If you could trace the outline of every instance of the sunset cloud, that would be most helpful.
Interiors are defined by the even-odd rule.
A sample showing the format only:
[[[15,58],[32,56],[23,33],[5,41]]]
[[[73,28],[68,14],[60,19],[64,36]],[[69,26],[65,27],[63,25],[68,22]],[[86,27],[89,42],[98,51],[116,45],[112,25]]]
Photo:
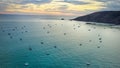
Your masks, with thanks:
[[[105,0],[3,0],[1,1],[0,2],[0,12],[9,13],[7,12],[12,13],[28,13],[35,14],[56,15],[76,15],[80,14],[80,15],[93,12],[97,11],[112,10],[119,10],[120,4],[119,4],[120,2],[119,1]],[[112,3],[117,3],[115,4]]]

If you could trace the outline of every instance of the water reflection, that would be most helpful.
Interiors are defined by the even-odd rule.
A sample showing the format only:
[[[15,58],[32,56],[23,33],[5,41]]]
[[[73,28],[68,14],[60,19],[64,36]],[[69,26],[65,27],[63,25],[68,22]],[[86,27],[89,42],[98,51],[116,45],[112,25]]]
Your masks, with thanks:
[[[73,68],[77,67],[84,68],[88,67],[89,68],[106,68],[110,67],[111,68],[115,68],[120,67],[119,65],[120,61],[117,59],[120,59],[118,56],[120,56],[120,54],[119,50],[120,46],[119,47],[120,41],[119,43],[120,35],[119,37],[120,32],[119,29],[113,28],[112,28],[108,26],[85,24],[85,22],[81,22],[62,20],[63,21],[57,20],[40,20],[36,21],[30,21],[18,23],[12,23],[15,21],[10,22],[0,23],[0,55],[1,53],[0,58],[1,59],[0,64],[7,63],[15,64],[12,66],[7,65],[11,68],[13,68],[17,65],[20,67],[25,66],[25,67],[29,66],[32,68],[34,68],[37,63],[40,63],[38,66],[47,68],[53,66],[52,68],[60,67],[67,68]],[[18,63],[20,63],[23,65],[18,65]]]

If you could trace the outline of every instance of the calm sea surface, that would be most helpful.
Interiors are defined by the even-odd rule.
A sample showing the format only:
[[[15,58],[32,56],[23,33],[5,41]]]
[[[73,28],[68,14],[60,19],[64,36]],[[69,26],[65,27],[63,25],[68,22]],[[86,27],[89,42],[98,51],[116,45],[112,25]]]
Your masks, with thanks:
[[[101,24],[95,25],[85,24],[86,22],[63,20],[40,19],[38,18],[34,19],[30,18],[24,19],[16,18],[18,19],[11,19],[3,18],[5,19],[0,19],[0,68],[120,68],[120,29],[115,26],[110,27],[112,26]],[[120,27],[120,26],[116,26],[119,27]]]

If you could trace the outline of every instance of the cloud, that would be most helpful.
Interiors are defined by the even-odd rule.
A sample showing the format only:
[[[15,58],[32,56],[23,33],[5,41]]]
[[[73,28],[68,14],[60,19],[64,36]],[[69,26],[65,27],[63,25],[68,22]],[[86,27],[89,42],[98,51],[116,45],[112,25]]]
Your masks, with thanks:
[[[29,4],[27,3],[40,4],[49,3],[53,0],[1,0],[0,2],[8,3],[21,4]]]
[[[58,2],[63,2],[72,4],[77,5],[82,5],[89,4],[89,2],[87,2],[80,0],[64,0],[62,1],[55,1]]]
[[[8,4],[14,3],[18,4],[16,3],[20,3],[24,0],[1,0],[0,2]]]
[[[114,1],[112,0],[93,0],[96,1],[101,2],[105,2]]]
[[[120,1],[116,0],[118,1],[111,1],[107,2],[105,6],[107,8],[104,10],[115,10],[113,11],[118,10],[120,11]]]
[[[103,2],[105,4],[101,6],[106,7],[100,10],[107,11],[120,11],[120,0],[94,0],[98,2]]]
[[[101,3],[93,1],[92,2],[90,1],[83,1],[86,2],[90,3],[88,4],[84,4],[80,5],[80,4],[78,5],[65,2],[62,1],[62,2],[58,0],[56,1],[57,0],[51,1],[45,2],[47,1],[40,3],[42,2],[38,3],[40,2],[36,3],[37,2],[31,2],[31,0],[28,1],[30,2],[26,2],[25,0],[23,1],[22,1],[18,3],[12,3],[7,6],[8,7],[4,9],[6,9],[5,12],[11,12],[15,13],[13,12],[20,13],[29,13],[33,14],[31,13],[36,14],[45,14],[60,15],[79,15],[79,13],[81,14],[85,14],[82,12],[88,13],[85,11],[89,11],[87,10],[91,11],[95,11],[101,9]],[[48,3],[49,2],[51,3]]]
[[[0,4],[0,12],[5,10],[7,6],[7,4],[1,3]]]
[[[33,13],[40,14],[52,14],[56,15],[54,14],[58,15],[56,14],[63,15],[61,14],[68,15],[74,15],[85,14],[98,11],[111,10],[120,10],[120,3],[119,5],[120,1],[118,0],[114,1],[110,0],[1,0],[0,3],[0,12],[11,12],[15,13],[13,12],[20,13],[31,13],[35,14]]]
[[[20,3],[22,4],[26,4],[30,3],[37,4],[43,4],[52,2],[52,0],[24,0]]]
[[[61,6],[57,8],[60,10],[67,10],[68,8],[68,6],[66,5],[61,5]]]

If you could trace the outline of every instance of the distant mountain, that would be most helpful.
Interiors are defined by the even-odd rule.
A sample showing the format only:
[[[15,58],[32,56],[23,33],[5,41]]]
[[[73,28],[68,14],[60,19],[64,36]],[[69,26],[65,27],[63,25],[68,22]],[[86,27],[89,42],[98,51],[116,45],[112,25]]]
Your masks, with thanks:
[[[83,16],[78,17],[72,20],[81,21],[94,22],[102,23],[106,23],[113,24],[120,25],[120,11],[100,11],[102,12],[97,12]]]

